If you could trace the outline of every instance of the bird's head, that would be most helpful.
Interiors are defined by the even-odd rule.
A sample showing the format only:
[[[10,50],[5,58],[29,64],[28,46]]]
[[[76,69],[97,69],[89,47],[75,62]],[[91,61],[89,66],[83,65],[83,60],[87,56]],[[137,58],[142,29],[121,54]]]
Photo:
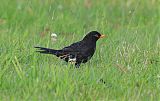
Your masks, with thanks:
[[[96,42],[98,39],[106,37],[105,36],[105,35],[98,33],[100,32],[94,31],[89,32],[86,36],[85,36],[83,40],[91,40]]]

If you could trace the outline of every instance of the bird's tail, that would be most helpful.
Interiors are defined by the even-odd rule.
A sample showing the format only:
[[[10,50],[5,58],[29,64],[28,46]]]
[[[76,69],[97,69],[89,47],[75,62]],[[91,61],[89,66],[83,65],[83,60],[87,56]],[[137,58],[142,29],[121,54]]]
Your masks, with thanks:
[[[33,47],[38,49],[36,52],[42,53],[45,54],[52,54],[57,56],[59,54],[59,50],[56,50],[42,47]]]

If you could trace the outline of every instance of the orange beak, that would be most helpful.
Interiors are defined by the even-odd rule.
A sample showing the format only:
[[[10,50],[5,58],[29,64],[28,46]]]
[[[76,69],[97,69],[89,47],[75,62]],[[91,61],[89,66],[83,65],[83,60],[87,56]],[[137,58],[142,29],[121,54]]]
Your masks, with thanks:
[[[100,37],[100,38],[104,38],[105,36],[103,33]]]

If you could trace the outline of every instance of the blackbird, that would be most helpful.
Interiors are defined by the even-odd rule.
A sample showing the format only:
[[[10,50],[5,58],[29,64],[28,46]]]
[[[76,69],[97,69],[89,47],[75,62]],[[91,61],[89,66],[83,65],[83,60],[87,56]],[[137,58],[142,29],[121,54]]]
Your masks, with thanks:
[[[92,31],[88,33],[81,41],[74,43],[69,46],[62,48],[64,49],[57,50],[48,48],[40,47],[34,47],[38,49],[36,52],[42,53],[45,54],[50,54],[54,55],[67,62],[74,63],[77,68],[79,67],[81,63],[85,63],[89,60],[90,60],[94,53],[96,49],[96,41],[100,38],[106,37],[104,36],[106,35],[102,35],[98,32],[96,31]]]

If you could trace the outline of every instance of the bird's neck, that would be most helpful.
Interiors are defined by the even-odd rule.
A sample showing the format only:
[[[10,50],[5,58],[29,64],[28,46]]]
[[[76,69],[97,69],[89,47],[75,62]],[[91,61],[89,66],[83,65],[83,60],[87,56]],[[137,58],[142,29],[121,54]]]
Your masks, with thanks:
[[[96,40],[93,39],[87,40],[84,39],[81,41],[85,43],[83,44],[87,44],[85,45],[96,47]]]

